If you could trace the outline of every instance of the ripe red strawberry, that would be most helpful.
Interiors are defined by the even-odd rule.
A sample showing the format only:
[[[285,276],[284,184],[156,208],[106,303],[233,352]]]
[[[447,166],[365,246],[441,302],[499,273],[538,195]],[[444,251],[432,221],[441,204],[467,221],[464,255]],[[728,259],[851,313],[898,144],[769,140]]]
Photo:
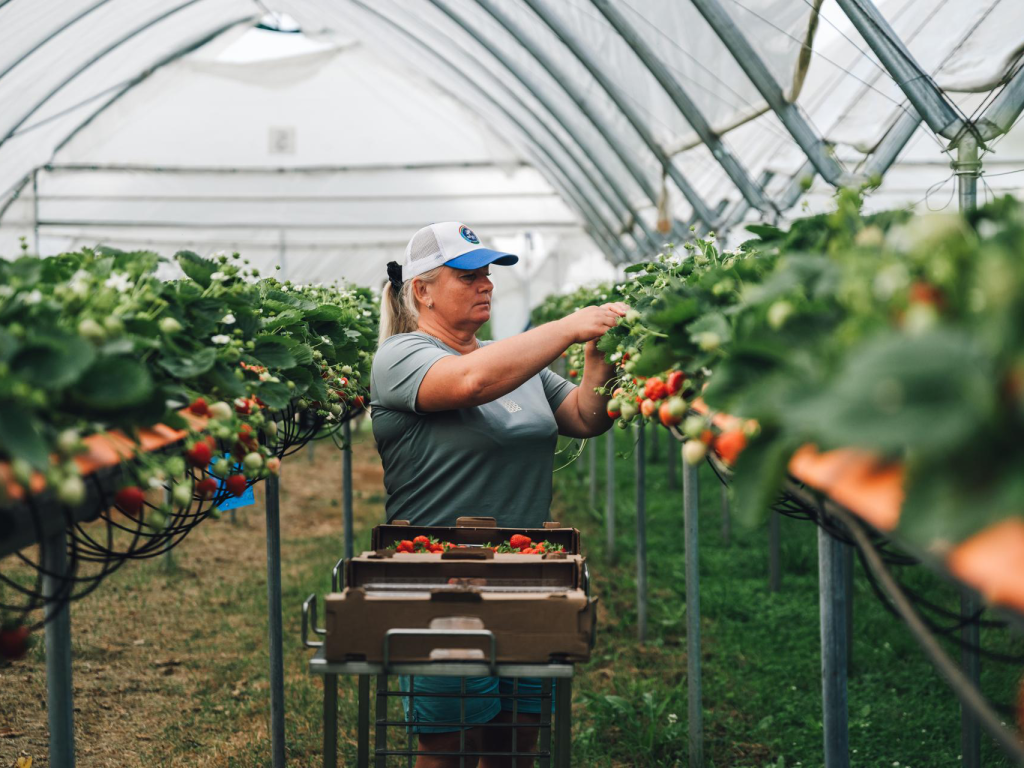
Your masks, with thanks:
[[[668,375],[666,383],[666,388],[668,395],[676,395],[681,389],[686,376],[685,372],[679,371],[673,371]]]
[[[715,443],[716,438],[712,430],[706,429],[702,431],[699,440],[709,447],[713,447]]]
[[[137,516],[141,511],[145,501],[145,497],[142,489],[137,486],[127,486],[118,491],[115,495],[114,499],[115,503],[122,511],[131,516]]]
[[[916,281],[910,286],[909,293],[909,302],[914,303],[929,304],[941,309],[944,304],[944,298],[940,289],[929,283],[922,281]]]
[[[659,400],[664,398],[667,393],[666,386],[663,380],[658,377],[651,377],[644,383],[644,393],[647,398],[653,400]]]
[[[621,408],[618,399],[611,399],[608,404],[606,412],[609,418],[616,419],[621,416]]]
[[[528,547],[532,544],[532,540],[527,536],[519,534],[514,534],[509,541],[509,545],[513,548],[521,550]]]
[[[209,411],[208,406],[204,398],[197,398],[188,406],[191,413],[197,416],[209,416]]]
[[[520,554],[536,554],[536,549],[531,547],[530,547],[525,548],[520,550]]]
[[[205,443],[209,446],[211,450],[217,450],[217,442],[215,437],[210,434],[206,434],[203,439]]]
[[[29,647],[29,628],[23,625],[16,627],[11,627],[0,629],[0,658],[6,659],[12,661],[21,659],[26,655]]]
[[[234,406],[236,412],[241,415],[248,415],[251,410],[251,402],[245,398],[240,397],[235,399]]]
[[[191,466],[198,468],[204,468],[208,466],[212,458],[212,451],[209,445],[205,442],[196,442],[186,453],[186,459]]]
[[[430,542],[429,537],[421,535],[416,537],[412,540],[413,544],[419,544],[428,545]]]
[[[237,473],[233,475],[229,476],[225,482],[228,492],[235,497],[240,497],[245,491],[247,487],[247,482],[245,476]]]
[[[719,435],[715,445],[715,450],[728,464],[733,465],[741,452],[746,447],[747,439],[742,430],[733,430]]]
[[[572,378],[574,378],[578,375],[578,371],[576,369],[572,369],[568,371],[568,375]]]
[[[414,546],[412,541],[408,540],[403,540],[399,542],[396,548],[398,552],[414,553]]]
[[[206,477],[199,481],[195,486],[197,495],[203,499],[209,499],[213,497],[217,490],[218,484],[216,479],[210,477]]]
[[[434,543],[427,544],[428,552],[435,553],[440,553],[444,551],[443,545]]]
[[[645,418],[651,418],[657,410],[657,405],[652,399],[646,399],[642,401],[640,409]]]

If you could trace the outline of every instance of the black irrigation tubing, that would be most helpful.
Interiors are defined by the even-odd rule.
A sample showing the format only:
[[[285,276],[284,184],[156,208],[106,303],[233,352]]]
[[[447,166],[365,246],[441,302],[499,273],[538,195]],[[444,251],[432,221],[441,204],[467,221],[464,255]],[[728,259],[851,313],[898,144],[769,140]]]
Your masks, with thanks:
[[[0,601],[0,609],[23,617],[41,608],[80,599],[92,593],[105,579],[128,561],[157,557],[174,548],[198,525],[210,516],[213,509],[233,497],[223,488],[211,499],[193,498],[189,504],[168,514],[164,526],[159,528],[146,523],[146,509],[157,509],[147,501],[137,518],[126,513],[115,504],[111,489],[124,477],[124,466],[120,465],[108,472],[90,474],[87,479],[95,495],[96,514],[91,518],[74,520],[70,509],[62,505],[54,506],[65,516],[68,539],[68,569],[62,574],[52,573],[20,551],[13,554],[35,572],[34,585],[26,586],[0,573],[0,585],[27,598],[19,605]],[[294,454],[312,440],[329,438],[338,446],[338,436],[344,424],[359,413],[349,408],[326,430],[327,419],[314,409],[299,410],[292,404],[271,417],[283,423],[270,452],[279,459]],[[42,511],[38,498],[30,496],[26,499],[38,542],[43,539]],[[48,576],[56,578],[59,585],[55,594],[48,597],[43,592],[43,579]],[[103,533],[98,535],[85,526],[101,520]],[[189,468],[187,477],[194,482],[206,473]],[[114,543],[118,532],[129,534],[130,539],[119,544]],[[47,622],[45,618],[30,628],[37,630]],[[254,486],[260,480],[248,480],[246,488]],[[82,563],[97,567],[83,572]],[[162,450],[177,450],[177,443]]]
[[[882,585],[888,597],[928,658],[948,683],[963,704],[998,743],[1004,752],[1018,763],[1024,764],[1024,744],[1014,731],[1002,725],[991,705],[951,659],[946,655],[936,639],[929,633],[907,598],[886,568],[860,522],[851,514],[837,507],[837,513],[850,530],[856,541],[859,550],[864,553],[866,564]]]
[[[892,576],[902,591],[917,608],[944,617],[953,623],[944,625],[922,613],[921,620],[933,634],[943,636],[956,645],[967,649],[998,663],[1013,664],[1024,664],[1024,655],[1003,654],[963,640],[955,633],[965,626],[974,625],[990,629],[1007,629],[1008,621],[981,618],[987,609],[983,607],[969,617],[940,606]],[[848,527],[841,523],[835,523],[822,507],[822,494],[807,487],[790,476],[790,481],[814,496],[818,503],[812,506],[793,494],[783,491],[771,509],[794,519],[812,521],[832,537],[855,548],[872,590],[887,611],[898,618],[903,617],[889,600],[866,562],[865,553]],[[861,533],[870,539],[875,552],[887,565],[904,567],[920,565],[920,560],[910,555],[888,551],[892,544],[884,535],[869,527]],[[729,478],[725,471],[708,455],[706,461],[722,484],[728,487]],[[675,429],[669,430],[680,442],[683,436]]]

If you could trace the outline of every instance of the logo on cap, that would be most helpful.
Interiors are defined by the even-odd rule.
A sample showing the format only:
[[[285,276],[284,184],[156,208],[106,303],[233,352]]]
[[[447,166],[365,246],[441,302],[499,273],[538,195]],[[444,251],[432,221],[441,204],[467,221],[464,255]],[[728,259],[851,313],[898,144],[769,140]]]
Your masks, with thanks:
[[[459,232],[462,238],[471,243],[475,244],[479,244],[480,242],[478,238],[472,230],[467,227],[463,225],[460,228]]]

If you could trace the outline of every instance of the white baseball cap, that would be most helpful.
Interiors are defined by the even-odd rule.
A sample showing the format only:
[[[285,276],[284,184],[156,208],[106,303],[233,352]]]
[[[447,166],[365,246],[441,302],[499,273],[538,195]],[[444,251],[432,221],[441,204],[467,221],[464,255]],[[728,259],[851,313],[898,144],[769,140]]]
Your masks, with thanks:
[[[465,270],[476,269],[491,263],[507,266],[517,263],[518,256],[482,247],[479,239],[473,231],[460,222],[442,222],[429,225],[416,232],[407,245],[404,262],[401,271],[401,280],[406,280],[443,265]]]

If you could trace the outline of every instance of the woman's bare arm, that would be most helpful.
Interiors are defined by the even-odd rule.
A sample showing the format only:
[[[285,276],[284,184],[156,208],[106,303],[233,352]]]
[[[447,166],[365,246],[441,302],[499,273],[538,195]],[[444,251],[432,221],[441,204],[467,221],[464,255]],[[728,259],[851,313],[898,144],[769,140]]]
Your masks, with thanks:
[[[605,362],[604,354],[596,349],[596,340],[586,344],[584,372],[582,383],[567,396],[555,413],[559,434],[576,438],[592,438],[604,433],[610,428],[614,420],[607,416],[607,404],[611,396],[597,394],[594,390],[609,384],[615,376],[614,366]]]
[[[492,401],[514,390],[556,359],[571,344],[596,339],[615,326],[626,311],[625,304],[605,304],[581,309],[566,317],[482,347],[468,354],[446,356],[431,366],[420,385],[417,397],[417,409],[427,412],[472,407]]]

